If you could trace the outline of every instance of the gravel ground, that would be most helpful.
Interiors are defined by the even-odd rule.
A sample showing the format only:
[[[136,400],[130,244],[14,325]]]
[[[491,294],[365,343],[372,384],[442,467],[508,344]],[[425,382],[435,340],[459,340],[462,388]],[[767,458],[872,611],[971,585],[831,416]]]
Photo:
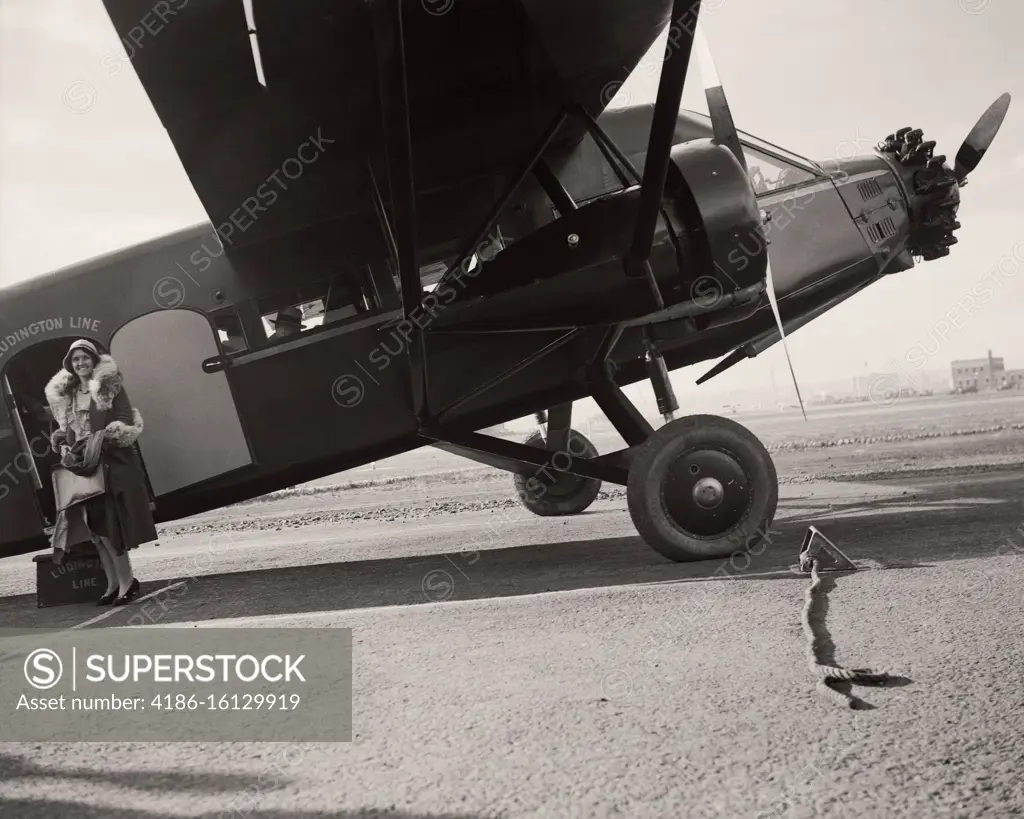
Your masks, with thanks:
[[[354,739],[351,743],[150,743],[126,742],[0,743],[0,816],[11,819],[247,816],[253,819],[504,817],[1005,817],[1024,816],[1024,787],[1019,773],[1024,721],[1024,606],[1024,460],[1020,432],[1006,429],[969,436],[778,450],[782,500],[769,549],[750,560],[672,564],[637,539],[619,487],[611,487],[585,514],[569,519],[534,518],[511,500],[508,476],[488,477],[487,470],[351,488],[325,485],[177,522],[133,558],[146,594],[183,582],[182,595],[104,612],[89,628],[129,626],[353,628]],[[853,688],[864,708],[841,708],[815,691],[799,617],[809,579],[793,571],[802,535],[813,521],[857,563],[859,571],[829,579],[827,625],[840,665],[887,669],[901,678],[892,687]],[[92,605],[35,609],[30,560],[24,556],[0,561],[0,622],[15,627],[71,628],[98,616]]]

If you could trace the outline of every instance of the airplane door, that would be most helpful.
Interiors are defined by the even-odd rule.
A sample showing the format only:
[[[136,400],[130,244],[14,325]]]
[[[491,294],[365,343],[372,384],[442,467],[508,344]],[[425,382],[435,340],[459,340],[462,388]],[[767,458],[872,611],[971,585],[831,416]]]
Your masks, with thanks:
[[[0,383],[0,461],[5,467],[0,474],[0,545],[28,539],[42,535],[43,523],[35,491],[40,487],[38,474],[33,459],[28,455],[29,445],[34,445],[36,453],[42,451],[40,441],[25,442],[23,429],[5,378]]]
[[[205,373],[200,365],[202,361],[219,354],[215,333],[206,317],[194,311],[169,309],[141,316],[118,329],[111,342],[111,353],[124,377],[125,389],[132,403],[143,414],[144,430],[138,442],[155,497],[161,496],[252,464],[253,459],[225,372]]]

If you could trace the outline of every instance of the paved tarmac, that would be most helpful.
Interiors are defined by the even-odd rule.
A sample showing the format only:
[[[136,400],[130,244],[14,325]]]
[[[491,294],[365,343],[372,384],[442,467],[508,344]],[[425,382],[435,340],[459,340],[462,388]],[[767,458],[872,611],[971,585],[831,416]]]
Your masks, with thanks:
[[[177,582],[181,593],[102,613],[87,629],[126,625],[343,627],[354,629],[354,737],[352,743],[0,743],[0,815],[15,817],[253,817],[257,819],[461,817],[1024,817],[1024,787],[1020,773],[1024,734],[1024,474],[1005,471],[968,476],[786,486],[770,547],[757,557],[689,564],[669,564],[636,538],[620,497],[600,502],[576,519],[543,519],[494,509],[387,523],[377,520],[226,536],[210,560],[210,536],[179,537],[135,559],[147,595]],[[839,665],[887,669],[901,678],[891,688],[856,687],[862,709],[844,709],[815,691],[799,617],[809,579],[793,572],[802,535],[813,521],[856,562],[860,570],[828,579],[827,626]],[[98,616],[94,606],[35,609],[32,596],[0,597],[0,623],[68,629]],[[0,583],[23,584],[25,557],[0,562]]]

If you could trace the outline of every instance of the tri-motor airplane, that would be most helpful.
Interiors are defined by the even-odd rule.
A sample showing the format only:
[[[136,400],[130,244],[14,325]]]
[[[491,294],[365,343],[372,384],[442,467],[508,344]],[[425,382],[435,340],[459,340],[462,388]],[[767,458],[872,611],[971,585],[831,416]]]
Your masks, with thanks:
[[[880,278],[948,254],[955,240],[960,188],[986,152],[1007,112],[1008,94],[987,109],[950,164],[917,129],[900,128],[871,155],[818,164],[737,130],[699,29],[699,0],[251,0],[208,0],[198,3],[103,0],[110,17],[210,219],[206,223],[0,291],[0,358],[5,396],[0,425],[0,501],[0,543],[8,552],[41,549],[53,507],[43,391],[72,339],[86,337],[113,355],[146,428],[139,441],[158,521],[182,518],[431,444],[510,472],[521,503],[538,515],[577,515],[594,502],[603,481],[626,486],[629,512],[642,539],[675,562],[724,557],[759,544],[777,511],[778,481],[771,457],[755,435],[731,419],[708,415],[680,416],[667,371],[725,356],[708,377],[764,350]],[[656,104],[608,109],[609,97],[668,28]],[[627,444],[602,455],[572,424],[572,403],[592,396]],[[691,53],[699,58],[709,116],[680,109]],[[665,423],[655,429],[621,389],[649,378]],[[532,414],[543,426],[521,444],[480,431]]]

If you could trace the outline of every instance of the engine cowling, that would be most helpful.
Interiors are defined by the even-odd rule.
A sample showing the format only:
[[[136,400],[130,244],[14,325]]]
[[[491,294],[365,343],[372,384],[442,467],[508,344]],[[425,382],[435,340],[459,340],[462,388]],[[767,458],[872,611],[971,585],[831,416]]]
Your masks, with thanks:
[[[762,228],[762,216],[746,170],[728,148],[705,138],[676,145],[672,151],[665,192],[672,201],[677,233],[685,237],[693,252],[695,271],[683,271],[685,278],[711,277],[718,282],[722,294],[742,290],[765,280],[768,260],[767,245]],[[733,250],[741,246],[745,249],[740,259]]]

